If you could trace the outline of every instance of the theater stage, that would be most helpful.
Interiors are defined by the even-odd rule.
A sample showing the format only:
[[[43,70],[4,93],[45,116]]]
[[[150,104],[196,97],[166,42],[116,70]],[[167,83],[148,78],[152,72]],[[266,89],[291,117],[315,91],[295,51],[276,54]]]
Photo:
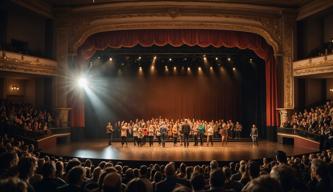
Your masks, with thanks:
[[[95,141],[75,142],[65,145],[58,145],[57,147],[48,149],[43,151],[49,154],[64,156],[70,156],[82,158],[101,159],[135,161],[204,161],[209,161],[214,159],[220,161],[238,161],[244,159],[260,159],[264,157],[273,157],[276,150],[283,150],[289,155],[298,155],[308,153],[316,152],[316,149],[303,148],[299,147],[297,148],[292,146],[279,144],[274,142],[264,141],[259,142],[259,146],[255,146],[250,142],[229,142],[227,146],[221,146],[221,143],[217,142],[212,146],[194,146],[191,142],[189,148],[185,148],[179,145],[174,148],[173,143],[169,142],[167,143],[165,148],[159,147],[156,142],[152,148],[147,145],[142,147],[134,147],[132,141],[126,146],[122,147],[120,142],[116,142],[111,146],[108,145],[107,140],[93,140]]]

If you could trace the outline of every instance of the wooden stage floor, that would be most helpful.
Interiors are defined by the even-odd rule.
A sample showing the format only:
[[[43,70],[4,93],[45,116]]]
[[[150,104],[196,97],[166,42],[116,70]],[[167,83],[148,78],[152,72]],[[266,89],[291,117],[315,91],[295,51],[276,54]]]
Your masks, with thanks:
[[[191,141],[189,148],[185,148],[179,145],[174,148],[173,143],[169,142],[167,143],[165,148],[159,147],[156,142],[152,148],[148,145],[141,147],[135,147],[131,141],[127,146],[122,147],[120,142],[114,142],[112,146],[108,145],[107,140],[92,140],[94,141],[78,142],[74,142],[64,145],[59,145],[55,148],[52,148],[42,151],[51,154],[63,156],[70,156],[82,158],[118,160],[141,161],[209,161],[214,159],[220,161],[238,161],[244,159],[260,159],[264,157],[274,157],[274,153],[278,150],[284,150],[289,156],[317,152],[317,150],[305,148],[296,148],[292,146],[279,144],[274,142],[264,141],[259,142],[259,146],[253,146],[251,142],[230,142],[225,146],[222,147],[220,142],[215,142],[213,146],[194,146]]]

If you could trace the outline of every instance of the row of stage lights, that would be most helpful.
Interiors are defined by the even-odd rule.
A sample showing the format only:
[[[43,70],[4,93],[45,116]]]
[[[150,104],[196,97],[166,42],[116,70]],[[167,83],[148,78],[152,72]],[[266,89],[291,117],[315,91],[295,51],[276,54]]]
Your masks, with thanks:
[[[138,66],[139,71],[143,71],[142,62],[143,62],[143,58],[142,56],[138,56],[134,61]],[[151,61],[151,70],[155,70],[155,66],[157,62],[157,56],[153,56],[152,60]],[[227,57],[226,60],[228,63],[232,64],[232,70],[235,71],[236,71],[236,67],[231,57]],[[207,56],[204,54],[202,57],[202,59],[204,66],[208,66],[209,64],[209,62]],[[218,66],[221,66],[221,61],[224,59],[220,57],[214,57],[212,58],[216,61],[214,62],[218,62]],[[170,57],[166,59],[161,60],[163,61],[167,60],[169,63],[173,63],[174,59]],[[166,65],[165,62],[161,62],[164,63],[164,69],[166,72],[169,71],[169,67],[167,63]],[[109,63],[113,63],[114,59],[111,57],[108,58]],[[188,58],[186,57],[182,59],[184,62],[188,61]],[[253,63],[253,58],[249,58],[249,63]],[[198,66],[198,71],[202,71],[202,67]],[[178,67],[174,66],[173,66],[173,70],[176,71]],[[125,64],[123,61],[121,64],[121,67],[125,66]],[[212,64],[211,66],[210,64],[209,70],[213,70]],[[187,71],[191,71],[191,67],[187,67]],[[100,57],[97,57],[97,59],[100,59]],[[183,66],[182,69],[184,68]]]

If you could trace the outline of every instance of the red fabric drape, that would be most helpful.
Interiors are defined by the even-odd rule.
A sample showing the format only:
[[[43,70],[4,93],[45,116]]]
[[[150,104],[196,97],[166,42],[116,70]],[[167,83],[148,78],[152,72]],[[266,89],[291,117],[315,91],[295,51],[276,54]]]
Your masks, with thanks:
[[[172,45],[170,46],[178,47],[183,45],[192,46],[209,47],[207,46],[222,47],[234,47],[242,49],[248,49],[252,50],[261,58],[266,61],[266,126],[277,126],[277,115],[276,111],[277,101],[277,79],[275,62],[272,49],[263,38],[258,35],[252,33],[232,31],[214,30],[190,29],[162,29],[160,30],[136,30],[118,31],[106,32],[95,34],[89,37],[79,50],[79,55],[84,59],[88,59],[98,50],[103,50],[109,47],[111,48],[132,47],[139,45],[145,47],[149,47],[154,45],[159,46]],[[84,125],[84,117],[78,117],[84,115],[82,111],[73,115],[73,126]],[[74,109],[73,112],[77,110]]]

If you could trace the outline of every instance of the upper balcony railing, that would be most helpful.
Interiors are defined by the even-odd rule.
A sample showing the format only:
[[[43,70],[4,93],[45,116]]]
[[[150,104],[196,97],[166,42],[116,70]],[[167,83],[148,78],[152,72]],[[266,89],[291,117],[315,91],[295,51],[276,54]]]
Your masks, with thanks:
[[[325,54],[322,56],[311,58],[301,60],[293,62],[293,73],[294,77],[306,76],[311,75],[325,74],[329,73],[333,73],[333,55],[332,53],[330,54]]]
[[[57,75],[57,69],[58,63],[54,60],[44,58],[17,53],[3,50],[1,50],[0,53],[0,71],[16,72],[20,73],[33,74],[42,75],[53,76]]]

